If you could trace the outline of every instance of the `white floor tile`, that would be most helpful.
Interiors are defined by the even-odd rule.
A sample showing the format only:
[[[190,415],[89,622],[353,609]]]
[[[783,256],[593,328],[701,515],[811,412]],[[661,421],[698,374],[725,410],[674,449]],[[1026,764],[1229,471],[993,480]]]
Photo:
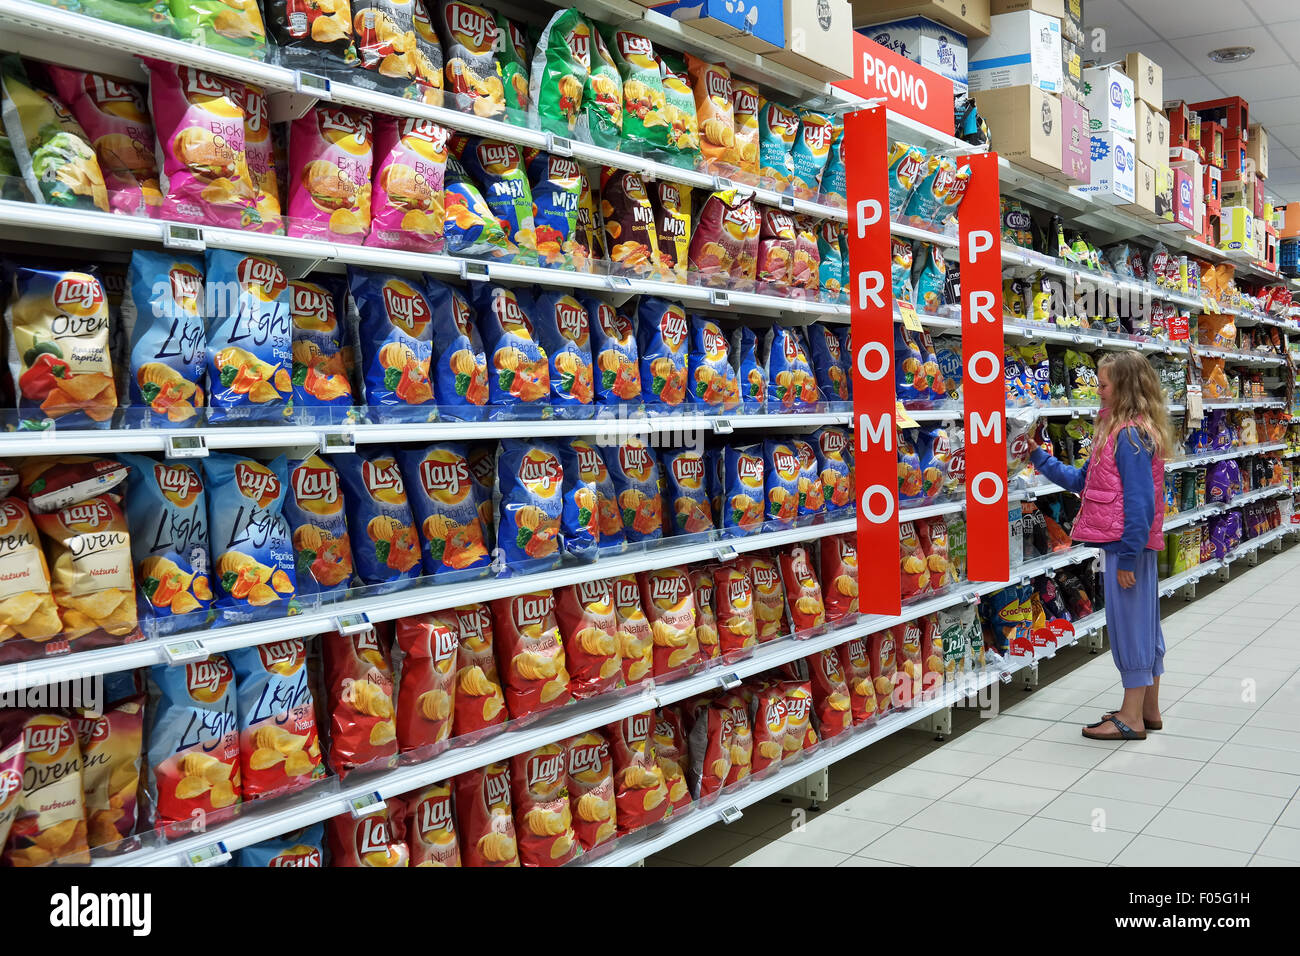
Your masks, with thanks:
[[[983,732],[1026,739],[1036,736],[1042,729],[1042,721],[1035,719],[1000,713],[997,717],[989,719],[980,726]]]
[[[1242,820],[1264,824],[1276,824],[1287,805],[1286,798],[1209,786],[1194,782],[1184,787],[1169,803],[1170,808],[1225,817],[1234,817]]]
[[[1028,815],[1036,814],[1059,795],[1058,791],[1038,787],[1004,783],[985,779],[976,778],[971,780],[944,797],[944,802],[957,803]]]
[[[1166,710],[1163,715],[1164,728],[1160,733],[1169,736],[1179,736],[1226,743],[1239,730],[1241,725],[1216,721],[1209,721],[1190,718],[1183,716],[1172,717]]]
[[[1095,861],[1070,857],[1017,846],[1001,845],[996,847],[973,865],[977,867],[1059,867],[1064,868],[1105,866]]]
[[[1004,756],[1016,749],[1022,743],[1021,738],[986,732],[982,725],[945,743],[942,750],[967,752],[990,756],[996,758]]]
[[[1001,842],[1024,823],[1024,816],[1020,814],[940,800],[910,818],[906,824],[910,828],[988,841],[995,843]]]
[[[1156,806],[1105,796],[1065,792],[1036,815],[1040,817],[1088,826],[1099,825],[1106,829],[1114,829],[1132,833],[1138,833],[1160,809]]]
[[[1106,772],[1127,774],[1133,776],[1186,783],[1202,768],[1202,762],[1155,755],[1146,752],[1141,748],[1144,742],[1135,741],[1124,744],[1122,748],[1098,764],[1096,769]]]
[[[858,855],[916,866],[970,866],[998,844],[992,842],[925,831],[908,827],[898,827],[867,846]]]
[[[1281,826],[1273,826],[1257,851],[1261,855],[1300,862],[1300,829]]]
[[[1258,854],[1253,857],[1247,865],[1249,867],[1281,867],[1292,868],[1296,866],[1296,861],[1292,860],[1270,857],[1268,857]]]
[[[1211,759],[1211,763],[1242,767],[1261,768],[1276,772],[1296,775],[1300,775],[1300,752],[1294,752],[1228,742]]]
[[[783,826],[779,825],[765,835],[768,839],[845,853],[855,853],[894,827],[889,824],[862,820],[823,811],[815,814],[809,812],[801,829],[795,829],[793,825]]]
[[[1116,773],[1097,770],[1092,770],[1070,787],[1070,792],[1109,797],[1163,807],[1182,786],[1180,782],[1133,776],[1126,773]]]
[[[755,844],[754,851],[730,864],[741,867],[825,867],[837,865],[850,855],[846,853],[829,851],[824,849],[797,844],[785,840],[764,843],[764,837],[751,842]]]
[[[1270,828],[1269,824],[1240,819],[1234,816],[1223,816],[1167,807],[1159,812],[1142,832],[1146,835],[1157,836],[1253,854],[1258,850]]]
[[[1205,846],[1161,837],[1138,834],[1116,858],[1114,862],[1123,866],[1146,867],[1170,867],[1245,866],[1251,857],[1249,853]]]
[[[1277,825],[1300,829],[1300,798],[1293,798],[1285,807],[1281,813],[1274,822]]]
[[[1112,828],[1096,829],[1092,826],[1051,819],[1039,816],[1026,822],[1023,826],[1003,842],[1007,845],[1033,849],[1105,863],[1111,862],[1134,837],[1133,833]]]
[[[1094,767],[1108,756],[1108,752],[1103,749],[1075,745],[1073,740],[1069,743],[1047,739],[1041,736],[1025,742],[1009,755],[1016,758],[1038,762],[1087,769]],[[1079,740],[1087,740],[1079,736]]]
[[[955,750],[944,747],[922,757],[913,764],[914,768],[935,772],[951,774],[968,777],[974,776],[998,760],[998,756],[967,751]]]
[[[1300,752],[1300,731],[1286,731],[1247,725],[1235,734],[1231,741],[1232,744],[1242,744],[1260,748],[1284,750],[1293,753]]]
[[[1163,710],[1162,718],[1171,725],[1175,720],[1182,718],[1232,725],[1239,728],[1251,717],[1254,711],[1243,707],[1234,707],[1215,705],[1208,702],[1188,700],[1186,695]]]
[[[1006,708],[1006,713],[1013,716],[1052,721],[1060,720],[1077,708],[1078,704],[1071,702],[1055,702],[1035,697]]]
[[[1021,784],[1059,791],[1065,790],[1087,772],[1086,768],[1021,759],[1011,755],[1000,760],[976,776],[980,779],[990,780],[1013,784]]]
[[[826,811],[831,816],[843,816],[859,820],[870,821],[896,825],[903,822],[930,805],[931,800],[910,795],[871,790],[867,790]]]
[[[902,867],[904,864],[888,861],[880,860],[859,856],[851,856],[836,865],[839,867]]]
[[[1148,731],[1148,735],[1141,748],[1142,752],[1147,754],[1205,762],[1222,746],[1221,742],[1171,734],[1163,731]]]
[[[919,798],[938,799],[967,781],[969,777],[960,775],[934,772],[911,768],[900,770],[872,786],[868,792],[887,792],[908,795]]]
[[[1190,781],[1202,785],[1290,799],[1300,791],[1300,777],[1294,775],[1215,763],[1208,763]]]

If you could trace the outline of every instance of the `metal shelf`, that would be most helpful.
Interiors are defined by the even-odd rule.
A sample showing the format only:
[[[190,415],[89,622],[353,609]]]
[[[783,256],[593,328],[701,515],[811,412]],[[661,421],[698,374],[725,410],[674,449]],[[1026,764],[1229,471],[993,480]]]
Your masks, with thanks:
[[[1227,502],[1212,502],[1186,512],[1182,512],[1166,518],[1163,525],[1164,531],[1170,531],[1196,523],[1214,515],[1225,513],[1259,501],[1290,494],[1293,489],[1287,485],[1279,485],[1244,493]]]
[[[1177,470],[1212,463],[1223,460],[1240,458],[1284,450],[1286,447],[1285,443],[1269,443],[1243,446],[1233,450],[1221,452],[1214,452],[1192,457],[1171,461],[1166,464],[1166,470]]]

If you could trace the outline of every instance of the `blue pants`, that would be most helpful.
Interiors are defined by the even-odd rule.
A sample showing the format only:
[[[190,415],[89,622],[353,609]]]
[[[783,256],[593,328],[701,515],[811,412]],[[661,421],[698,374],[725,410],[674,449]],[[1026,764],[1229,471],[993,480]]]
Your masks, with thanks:
[[[1138,556],[1134,572],[1136,580],[1134,587],[1123,589],[1117,581],[1118,562],[1109,552],[1103,557],[1105,608],[1106,622],[1113,659],[1120,672],[1124,689],[1150,686],[1164,671],[1163,661],[1166,648],[1161,628],[1156,551],[1144,549]]]

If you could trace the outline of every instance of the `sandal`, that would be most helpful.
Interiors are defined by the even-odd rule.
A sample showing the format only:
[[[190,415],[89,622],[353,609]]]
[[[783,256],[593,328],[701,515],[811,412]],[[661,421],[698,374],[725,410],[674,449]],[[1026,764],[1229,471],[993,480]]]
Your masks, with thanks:
[[[1144,720],[1145,729],[1149,731],[1160,731],[1164,728],[1162,720],[1149,721]],[[1114,710],[1103,715],[1102,721],[1087,726],[1094,727],[1098,727],[1108,719],[1118,713],[1118,710]]]
[[[1082,736],[1091,739],[1113,741],[1117,740],[1126,741],[1146,739],[1146,731],[1135,731],[1112,714],[1096,724],[1087,726],[1082,729]],[[1119,737],[1089,731],[1095,731],[1107,722],[1112,723],[1119,732]]]

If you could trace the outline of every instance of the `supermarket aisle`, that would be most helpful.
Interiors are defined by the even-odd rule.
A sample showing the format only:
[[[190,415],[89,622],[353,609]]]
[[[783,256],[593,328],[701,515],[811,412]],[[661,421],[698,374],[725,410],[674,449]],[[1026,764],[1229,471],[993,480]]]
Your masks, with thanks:
[[[1193,603],[1167,602],[1164,626],[1169,649],[1162,693],[1166,729],[1141,742],[1114,744],[1081,738],[1079,726],[1118,704],[1122,689],[1108,653],[1079,662],[1082,649],[1070,649],[1043,665],[1044,682],[1037,691],[1003,694],[999,716],[983,719],[972,711],[957,711],[953,738],[941,744],[922,731],[903,731],[831,768],[832,799],[798,831],[793,830],[793,805],[775,799],[753,806],[731,827],[716,826],[648,860],[646,865],[1062,865],[1135,865],[1294,866],[1300,863],[1300,587],[1300,548],[1293,548],[1243,572]]]

